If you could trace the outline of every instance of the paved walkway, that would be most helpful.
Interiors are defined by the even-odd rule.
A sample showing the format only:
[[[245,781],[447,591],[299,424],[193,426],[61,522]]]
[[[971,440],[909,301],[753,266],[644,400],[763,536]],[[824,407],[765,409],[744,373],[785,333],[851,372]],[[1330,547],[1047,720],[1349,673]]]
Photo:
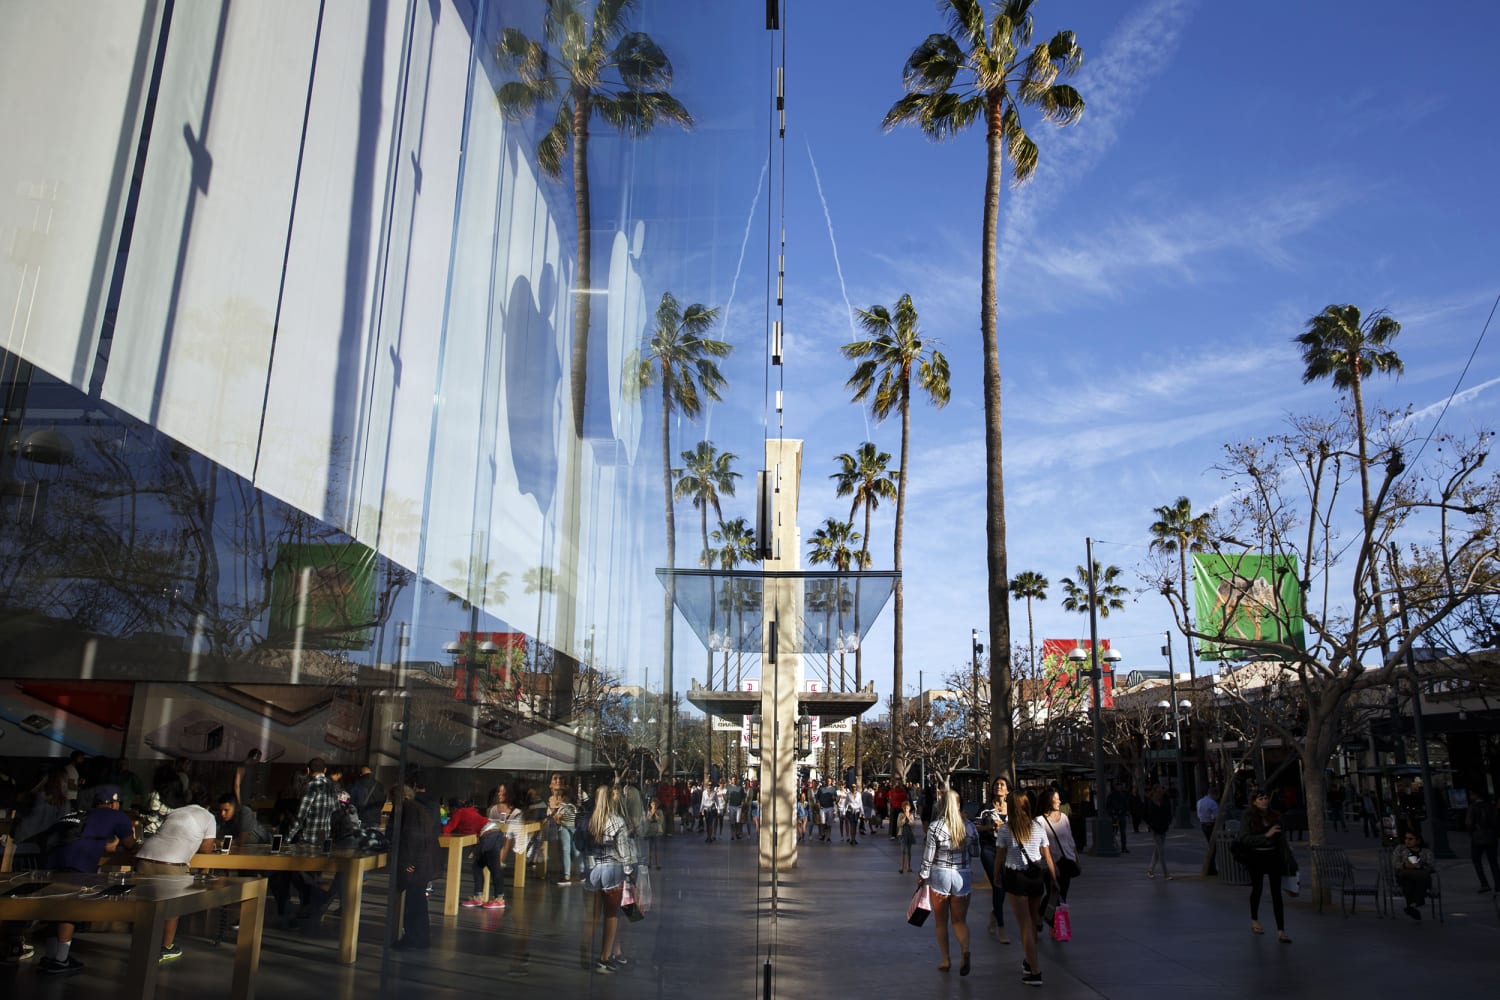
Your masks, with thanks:
[[[898,875],[895,848],[884,836],[862,838],[858,845],[804,843],[801,864],[784,879],[779,920],[770,918],[767,887],[757,879],[754,844],[679,836],[666,843],[666,866],[655,872],[658,904],[646,920],[626,930],[626,951],[638,961],[634,971],[605,977],[579,967],[587,892],[534,877],[505,911],[465,910],[445,921],[433,900],[435,946],[430,952],[392,956],[393,996],[615,997],[622,998],[761,998],[765,961],[772,961],[774,996],[791,999],[834,996],[985,997],[1020,991],[1021,948],[985,936],[987,889],[977,891],[973,907],[973,974],[963,979],[954,971],[939,973],[933,929],[908,927],[903,915],[915,878]],[[1043,996],[1075,998],[1320,997],[1493,997],[1500,986],[1500,916],[1490,895],[1477,895],[1464,837],[1454,838],[1461,860],[1442,862],[1447,922],[1377,919],[1365,900],[1358,915],[1344,920],[1336,905],[1317,915],[1308,892],[1288,906],[1289,946],[1249,932],[1247,888],[1195,877],[1203,842],[1197,829],[1173,831],[1168,844],[1176,880],[1148,880],[1149,836],[1118,859],[1083,858],[1084,874],[1072,887],[1074,940],[1042,944]],[[367,1000],[379,994],[385,879],[370,876],[358,965],[347,969],[333,964],[337,917],[329,917],[317,935],[267,929],[258,988],[260,997]],[[0,967],[0,995],[15,997],[107,997],[124,974],[127,935],[80,934],[74,953],[89,966],[84,976],[58,981],[39,977],[32,966]],[[230,946],[213,947],[190,931],[179,937],[188,955],[162,971],[160,996],[200,999],[223,992],[233,959]],[[1373,857],[1373,841],[1336,833],[1334,842]],[[1269,897],[1261,921],[1272,928]]]

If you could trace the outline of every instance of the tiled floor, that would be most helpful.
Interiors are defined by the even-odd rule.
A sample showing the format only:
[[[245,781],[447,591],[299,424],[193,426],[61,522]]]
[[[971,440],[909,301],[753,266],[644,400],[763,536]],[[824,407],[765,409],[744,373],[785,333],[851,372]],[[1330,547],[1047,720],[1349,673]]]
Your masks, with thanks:
[[[680,836],[666,844],[665,866],[655,872],[656,909],[625,931],[626,951],[637,961],[634,971],[604,977],[579,967],[589,893],[536,878],[501,911],[463,910],[454,918],[433,917],[435,947],[424,954],[389,954],[382,979],[386,881],[380,874],[368,879],[359,962],[350,968],[334,965],[336,915],[316,935],[267,929],[256,991],[261,998],[357,998],[405,996],[691,998],[760,998],[768,960],[774,997],[889,996],[911,997],[986,996],[1019,990],[1020,945],[1003,946],[985,935],[988,889],[980,888],[973,899],[973,974],[939,973],[933,931],[903,922],[914,878],[898,875],[895,849],[885,837],[862,837],[858,845],[804,843],[800,866],[783,877],[778,915],[772,917],[767,884],[757,876],[755,844]],[[1188,876],[1201,856],[1200,834],[1174,830],[1168,845],[1177,880],[1146,879],[1149,837],[1118,859],[1083,858],[1084,875],[1072,887],[1074,941],[1042,944],[1046,996],[1119,998],[1421,996],[1493,997],[1500,968],[1500,914],[1490,896],[1476,894],[1463,837],[1454,838],[1462,860],[1443,862],[1448,922],[1377,919],[1369,909],[1346,921],[1335,907],[1317,915],[1307,893],[1287,908],[1291,946],[1250,934],[1246,888]],[[74,947],[88,969],[78,977],[54,981],[37,975],[34,965],[0,968],[0,996],[17,997],[112,997],[124,971],[127,939],[124,934],[83,934]],[[233,951],[189,933],[179,936],[187,956],[162,971],[159,996],[202,999],[227,992]],[[1368,853],[1373,842],[1341,833],[1335,840]],[[1261,916],[1271,926],[1269,898]]]

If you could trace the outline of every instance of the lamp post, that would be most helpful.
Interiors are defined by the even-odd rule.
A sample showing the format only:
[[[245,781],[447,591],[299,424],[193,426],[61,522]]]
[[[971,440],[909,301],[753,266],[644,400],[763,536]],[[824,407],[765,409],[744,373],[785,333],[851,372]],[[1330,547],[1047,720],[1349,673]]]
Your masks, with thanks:
[[[971,632],[972,674],[970,712],[974,738],[974,767],[976,771],[981,770],[981,738],[978,715],[979,657],[984,652],[984,646],[978,642],[978,628],[973,628]]]
[[[1185,738],[1182,731],[1181,714],[1191,711],[1192,703],[1186,699],[1179,700],[1177,696],[1170,630],[1164,630],[1165,643],[1161,651],[1167,659],[1169,672],[1169,683],[1175,738],[1175,755],[1177,775],[1180,783],[1177,825],[1182,829],[1192,829],[1194,824],[1191,806],[1196,800],[1196,783],[1191,772],[1184,765],[1185,758],[1184,749]]]
[[[1090,648],[1086,651],[1078,646],[1068,654],[1069,660],[1075,664],[1090,662],[1092,668],[1079,674],[1087,673],[1091,679],[1092,691],[1092,719],[1095,780],[1094,856],[1117,856],[1119,852],[1115,844],[1114,831],[1104,807],[1105,779],[1102,734],[1102,696],[1100,655],[1097,631],[1097,591],[1092,552],[1092,538],[1086,538],[1086,564],[1089,605]],[[1116,649],[1110,649],[1103,654],[1103,659],[1115,664],[1124,657]]]

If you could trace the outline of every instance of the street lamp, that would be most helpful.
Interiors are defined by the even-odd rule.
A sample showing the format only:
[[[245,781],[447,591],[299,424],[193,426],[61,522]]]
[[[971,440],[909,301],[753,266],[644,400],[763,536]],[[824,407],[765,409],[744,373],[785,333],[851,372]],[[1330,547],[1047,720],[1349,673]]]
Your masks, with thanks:
[[[1113,829],[1104,807],[1105,783],[1102,731],[1101,659],[1097,631],[1097,590],[1092,552],[1092,538],[1086,538],[1086,564],[1089,606],[1090,648],[1075,647],[1067,656],[1074,665],[1091,662],[1090,670],[1077,670],[1080,675],[1086,674],[1091,678],[1093,743],[1095,771],[1095,823],[1094,856],[1118,856]],[[1123,658],[1118,650],[1111,648],[1103,653],[1102,658],[1113,665]]]
[[[971,631],[972,677],[970,712],[974,733],[974,767],[976,771],[982,770],[981,761],[981,735],[978,714],[979,658],[984,651],[984,646],[978,640],[978,629],[974,627]]]

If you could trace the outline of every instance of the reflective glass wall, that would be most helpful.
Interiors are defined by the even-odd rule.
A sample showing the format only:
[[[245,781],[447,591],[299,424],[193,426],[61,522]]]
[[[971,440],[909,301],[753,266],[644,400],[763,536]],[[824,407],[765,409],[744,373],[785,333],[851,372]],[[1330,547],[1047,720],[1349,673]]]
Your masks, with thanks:
[[[388,764],[395,760],[392,689],[418,691],[409,751],[416,763],[532,774],[599,767],[667,768],[662,692],[705,678],[709,653],[679,618],[671,661],[663,651],[664,469],[705,439],[731,456],[739,490],[722,498],[724,520],[750,519],[768,424],[767,333],[775,303],[774,62],[778,42],[761,5],[642,1],[607,38],[545,19],[546,4],[513,0],[436,0],[430,3],[176,3],[133,0],[87,5],[10,3],[0,44],[0,191],[3,429],[0,465],[0,709],[7,757],[177,756],[229,768],[253,747],[283,764],[317,754]],[[691,420],[631,377],[666,295],[719,310],[710,336],[730,343],[722,399]],[[612,54],[601,80],[635,74],[643,86],[603,88],[588,121],[586,170],[578,169],[577,95],[547,84],[598,44]],[[673,737],[679,770],[702,767],[702,720],[685,711]],[[700,510],[678,504],[677,565],[701,564]]]

